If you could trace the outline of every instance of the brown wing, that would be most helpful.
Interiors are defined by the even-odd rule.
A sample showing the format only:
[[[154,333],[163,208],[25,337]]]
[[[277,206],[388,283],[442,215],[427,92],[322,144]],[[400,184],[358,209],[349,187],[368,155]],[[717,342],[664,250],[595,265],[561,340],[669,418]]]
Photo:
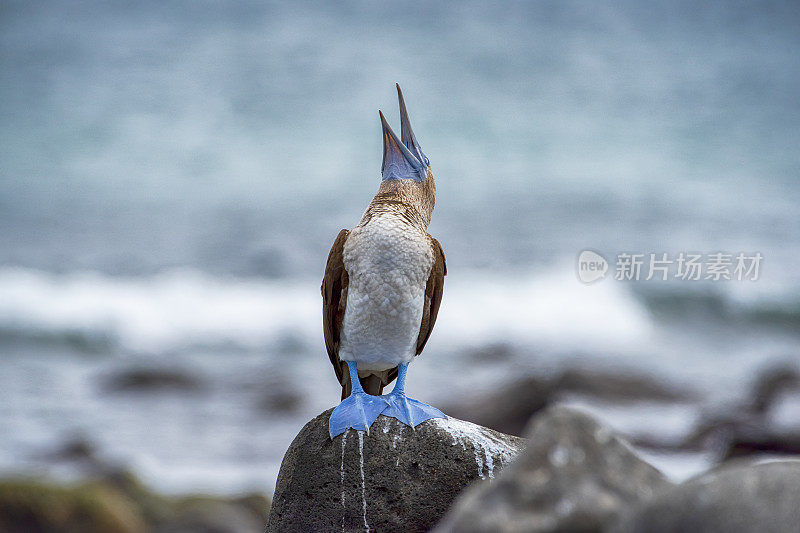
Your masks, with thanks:
[[[416,354],[419,355],[423,350],[433,329],[436,320],[442,297],[444,281],[444,277],[446,274],[446,266],[445,257],[440,243],[434,238],[430,237],[434,255],[434,261],[426,287],[422,321],[417,343],[417,347]]]
[[[343,264],[343,248],[349,234],[349,230],[343,229],[338,235],[329,253],[324,276],[321,287],[323,302],[323,329],[327,351],[339,382],[343,384],[343,369],[338,354],[340,342],[340,334],[346,306],[348,283],[348,275]]]

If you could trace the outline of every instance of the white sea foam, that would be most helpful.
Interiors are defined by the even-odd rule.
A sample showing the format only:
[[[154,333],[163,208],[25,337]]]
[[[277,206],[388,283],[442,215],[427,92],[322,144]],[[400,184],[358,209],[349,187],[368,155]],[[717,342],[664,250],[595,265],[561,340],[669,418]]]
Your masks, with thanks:
[[[437,335],[441,330],[473,346],[489,342],[517,341],[543,343],[571,343],[575,346],[588,345],[603,349],[611,345],[629,345],[645,339],[651,330],[651,325],[646,311],[622,285],[611,282],[588,287],[578,282],[571,265],[565,264],[551,270],[535,272],[525,276],[488,276],[482,272],[451,273],[446,281],[445,296],[437,322]]]
[[[148,278],[116,278],[93,273],[80,273],[62,276],[21,269],[0,269],[0,329],[38,334],[80,333],[90,337],[104,337],[117,341],[124,349],[139,352],[162,352],[193,346],[220,346],[258,349],[287,337],[314,338],[319,336],[320,301],[318,289],[309,284],[213,278],[194,271],[175,271]]]
[[[253,279],[216,278],[191,270],[172,271],[147,278],[112,277],[90,272],[56,275],[28,269],[0,268],[0,331],[41,336],[75,334],[117,343],[123,351],[159,353],[199,346],[257,350],[291,339],[316,343],[320,336],[321,306],[318,280],[293,281]],[[577,282],[566,264],[563,271],[532,273],[524,278],[453,271],[449,277],[433,340],[453,346],[472,346],[495,342],[590,342],[596,347],[634,343],[648,333],[650,327],[646,313],[631,295],[615,284],[587,287]]]

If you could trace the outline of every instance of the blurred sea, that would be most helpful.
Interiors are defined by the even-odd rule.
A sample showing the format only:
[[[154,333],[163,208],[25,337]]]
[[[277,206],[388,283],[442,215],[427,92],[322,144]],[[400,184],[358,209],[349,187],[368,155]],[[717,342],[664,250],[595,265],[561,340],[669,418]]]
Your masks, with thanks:
[[[461,399],[525,373],[550,373],[566,365],[636,369],[669,381],[692,384],[722,402],[767,360],[798,360],[800,329],[800,6],[797,2],[634,2],[381,3],[15,2],[0,2],[0,471],[65,475],[41,455],[72,435],[86,435],[108,457],[129,465],[162,491],[231,491],[272,488],[284,450],[306,420],[338,402],[338,389],[322,341],[319,285],[329,247],[340,228],[355,224],[380,183],[381,141],[377,108],[399,127],[394,82],[402,85],[416,133],[435,170],[438,196],[430,232],[444,244],[449,270],[439,321],[423,356],[411,368],[409,392],[434,404]],[[575,257],[587,247],[612,259],[620,252],[760,252],[765,259],[757,282],[614,281],[583,285],[575,277]],[[104,389],[102,382],[125,369],[146,367],[183,371],[203,384],[202,392],[118,393]],[[468,353],[486,346],[506,346],[513,356],[476,363]]]

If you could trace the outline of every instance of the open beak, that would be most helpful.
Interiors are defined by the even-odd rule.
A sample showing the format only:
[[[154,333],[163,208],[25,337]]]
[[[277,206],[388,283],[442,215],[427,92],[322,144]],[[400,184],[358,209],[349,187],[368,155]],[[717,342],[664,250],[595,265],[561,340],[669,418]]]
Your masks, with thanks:
[[[386,121],[384,116],[380,110],[379,114],[382,125],[383,147],[382,179],[413,179],[417,181],[424,181],[426,178],[426,166],[396,135]]]

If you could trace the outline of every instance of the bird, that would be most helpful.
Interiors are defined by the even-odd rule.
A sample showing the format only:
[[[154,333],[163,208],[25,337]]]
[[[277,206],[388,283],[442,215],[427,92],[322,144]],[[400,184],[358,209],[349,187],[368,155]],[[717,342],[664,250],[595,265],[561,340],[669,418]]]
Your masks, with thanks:
[[[440,307],[447,268],[442,245],[427,232],[435,202],[435,182],[429,159],[423,152],[413,132],[400,86],[396,84],[401,120],[401,139],[396,136],[379,109],[383,141],[383,156],[380,187],[358,223],[352,230],[341,229],[329,253],[321,288],[323,303],[323,329],[327,353],[342,389],[341,402],[329,417],[329,431],[331,439],[351,428],[367,432],[379,415],[392,417],[411,427],[433,418],[446,418],[439,409],[405,396],[405,385],[408,365],[424,348],[432,332]],[[389,394],[382,395],[383,388],[396,379],[395,386]]]

